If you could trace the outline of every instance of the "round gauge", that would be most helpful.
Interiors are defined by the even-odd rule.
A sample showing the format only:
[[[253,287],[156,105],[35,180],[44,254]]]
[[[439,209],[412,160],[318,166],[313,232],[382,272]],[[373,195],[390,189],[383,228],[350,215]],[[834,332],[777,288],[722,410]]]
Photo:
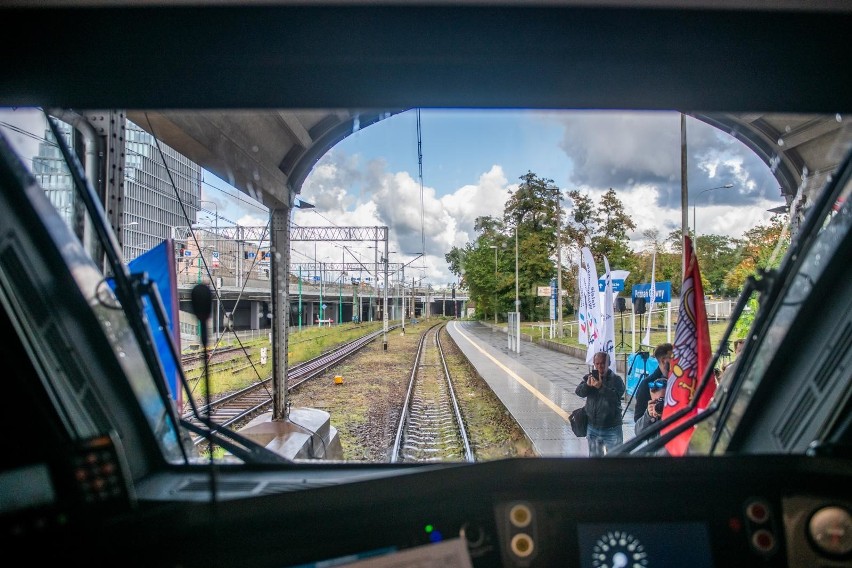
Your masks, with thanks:
[[[808,524],[808,533],[812,543],[819,551],[832,556],[842,556],[852,553],[852,516],[847,509],[837,506],[826,506],[816,511],[811,517]]]
[[[648,566],[648,556],[643,546],[635,536],[625,531],[608,531],[597,539],[592,550],[592,567],[597,568],[642,568]]]

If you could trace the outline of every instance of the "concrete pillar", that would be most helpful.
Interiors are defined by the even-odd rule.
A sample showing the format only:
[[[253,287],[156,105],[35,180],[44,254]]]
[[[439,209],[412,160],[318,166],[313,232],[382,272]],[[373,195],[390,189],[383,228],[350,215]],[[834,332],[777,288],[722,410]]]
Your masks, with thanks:
[[[251,301],[249,305],[250,312],[249,315],[249,323],[250,329],[255,330],[260,329],[260,319],[261,317],[265,318],[262,308],[262,302],[258,301]]]

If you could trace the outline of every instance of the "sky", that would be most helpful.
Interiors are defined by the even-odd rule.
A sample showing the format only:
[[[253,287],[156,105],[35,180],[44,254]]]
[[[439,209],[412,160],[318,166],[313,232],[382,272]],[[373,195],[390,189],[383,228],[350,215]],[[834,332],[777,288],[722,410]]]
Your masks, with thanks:
[[[474,221],[484,215],[501,217],[505,201],[527,171],[554,182],[564,193],[574,188],[596,200],[613,187],[637,226],[631,236],[631,246],[638,251],[646,247],[642,234],[648,228],[657,228],[662,238],[681,226],[681,186],[680,115],[676,112],[421,110],[420,157],[415,110],[398,114],[351,134],[322,157],[305,180],[299,198],[314,205],[316,209],[294,210],[293,222],[300,226],[389,226],[390,262],[410,263],[406,271],[407,282],[413,277],[440,287],[458,281],[445,264],[444,254],[475,240]],[[693,225],[692,199],[697,199],[695,214],[699,234],[709,233],[741,237],[745,231],[771,218],[769,209],[785,204],[778,184],[767,166],[749,149],[729,135],[695,119],[687,118],[688,177],[690,192],[689,225]],[[353,262],[354,258],[372,262],[374,252],[365,245],[319,243],[315,254],[320,262]],[[263,210],[240,203],[220,206],[219,214],[243,225],[266,225],[267,217]],[[292,262],[313,263],[315,245],[294,242]],[[223,194],[215,177],[206,173],[205,198],[219,202]],[[565,214],[570,214],[571,203],[567,196],[563,202]],[[733,187],[703,191],[729,184]]]
[[[312,209],[294,209],[292,223],[301,226],[389,226],[390,262],[407,264],[406,276],[438,287],[459,281],[448,269],[444,254],[475,240],[474,221],[484,215],[501,217],[506,200],[527,171],[554,182],[564,193],[574,188],[596,200],[612,187],[638,227],[630,236],[633,250],[645,250],[643,231],[655,227],[663,238],[681,225],[681,184],[680,115],[676,112],[552,111],[423,109],[421,115],[419,156],[416,111],[397,114],[357,131],[337,144],[317,162],[301,188],[300,198],[316,207]],[[689,225],[693,224],[692,200],[696,200],[697,232],[741,237],[745,231],[772,217],[767,210],[785,204],[778,184],[767,167],[751,150],[722,131],[687,117],[688,180],[690,195]],[[202,187],[203,211],[198,215],[200,225],[214,226],[217,212],[219,227],[234,223],[246,226],[266,226],[268,219],[267,209],[205,170]],[[374,261],[374,251],[365,243],[292,243],[292,263]],[[33,125],[31,116],[22,111],[0,113],[3,134],[36,149],[44,127]],[[569,216],[572,203],[563,199],[564,213]],[[728,184],[732,188],[707,190]]]

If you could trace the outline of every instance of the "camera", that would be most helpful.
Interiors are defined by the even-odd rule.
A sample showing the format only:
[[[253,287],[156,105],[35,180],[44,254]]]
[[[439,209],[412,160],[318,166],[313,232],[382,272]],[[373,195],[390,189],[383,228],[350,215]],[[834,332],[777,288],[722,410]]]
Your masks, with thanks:
[[[655,401],[654,409],[656,413],[661,415],[662,414],[665,403],[664,399],[665,398],[661,397]]]

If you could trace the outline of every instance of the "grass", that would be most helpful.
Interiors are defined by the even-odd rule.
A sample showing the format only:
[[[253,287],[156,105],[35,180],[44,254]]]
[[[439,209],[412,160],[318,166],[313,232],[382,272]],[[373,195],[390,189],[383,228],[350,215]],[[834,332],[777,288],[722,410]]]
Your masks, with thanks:
[[[249,365],[243,353],[235,362],[217,363],[210,366],[210,380],[212,396],[235,391],[269,377],[272,372],[272,346],[266,337],[240,343],[241,344],[250,355],[253,365]],[[294,365],[314,358],[342,344],[382,328],[383,322],[347,323],[332,327],[311,327],[298,331],[290,330],[288,344],[288,364]],[[201,369],[192,373],[194,380],[190,380],[190,384],[194,383],[193,394],[196,399],[203,398],[206,391],[204,381],[200,379]],[[265,364],[261,364],[261,348],[267,348]],[[233,341],[236,346],[241,345]]]

